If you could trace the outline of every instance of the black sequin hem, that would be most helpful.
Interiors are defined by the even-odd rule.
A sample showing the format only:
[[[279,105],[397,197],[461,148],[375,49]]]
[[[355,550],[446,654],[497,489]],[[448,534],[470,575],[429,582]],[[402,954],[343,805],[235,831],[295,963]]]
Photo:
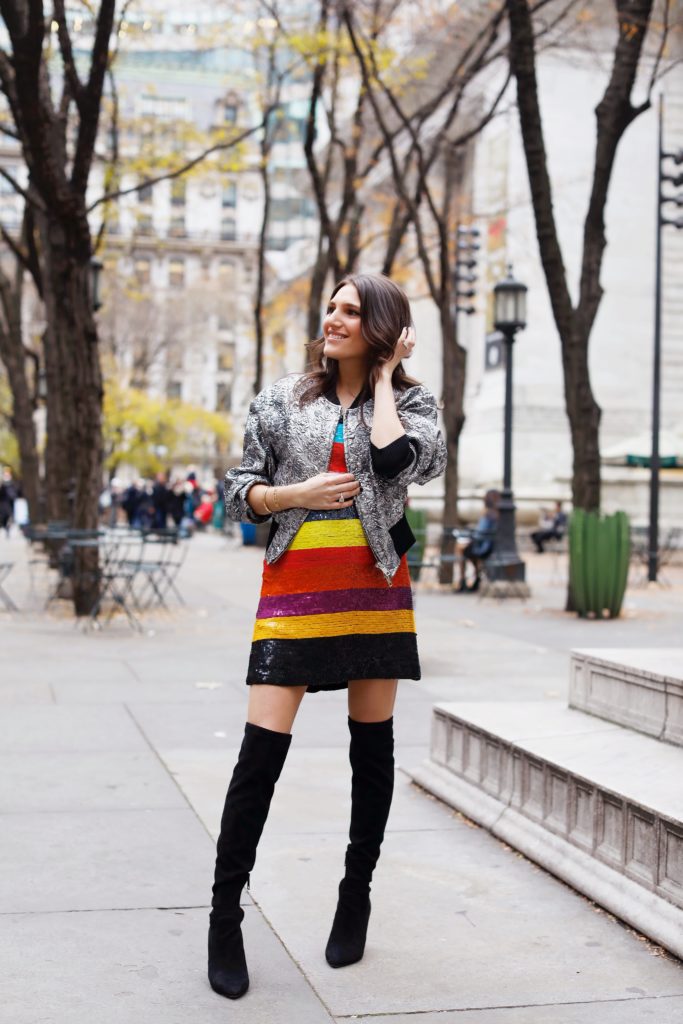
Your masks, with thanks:
[[[412,633],[392,633],[388,634],[364,634],[291,640],[262,640],[253,642],[246,681],[248,685],[265,684],[288,686],[307,685],[309,692],[346,689],[349,679],[375,678],[420,680],[421,676],[416,635]]]

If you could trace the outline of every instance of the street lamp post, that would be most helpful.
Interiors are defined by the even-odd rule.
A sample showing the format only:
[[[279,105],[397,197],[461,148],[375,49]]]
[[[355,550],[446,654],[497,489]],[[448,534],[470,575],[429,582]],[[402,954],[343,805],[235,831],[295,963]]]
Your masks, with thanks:
[[[648,567],[648,580],[656,583],[658,570],[659,526],[659,471],[660,467],[659,444],[660,415],[661,333],[662,226],[669,225],[679,229],[683,228],[683,216],[675,219],[664,216],[664,204],[683,205],[683,191],[673,195],[664,193],[664,182],[668,183],[678,189],[683,185],[683,174],[664,173],[663,162],[672,160],[677,166],[683,164],[683,148],[677,152],[666,152],[663,147],[663,98],[660,94],[659,107],[658,160],[657,189],[655,303],[653,372],[652,427],[652,442],[650,464],[650,489]]]
[[[500,596],[528,596],[529,591],[525,576],[525,564],[519,556],[516,545],[515,505],[512,489],[512,425],[513,403],[512,391],[513,345],[517,331],[524,329],[526,325],[526,299],[527,287],[514,279],[510,265],[507,277],[494,286],[494,326],[503,336],[505,348],[505,411],[504,434],[504,464],[503,487],[498,508],[499,517],[494,550],[486,563],[486,575],[489,583]]]

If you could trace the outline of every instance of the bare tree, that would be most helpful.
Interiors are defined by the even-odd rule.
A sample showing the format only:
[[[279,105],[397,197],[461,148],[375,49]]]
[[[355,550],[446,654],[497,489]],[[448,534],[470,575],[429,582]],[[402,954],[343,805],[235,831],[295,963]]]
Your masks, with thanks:
[[[459,441],[465,421],[464,401],[467,351],[459,342],[454,279],[456,222],[464,213],[457,200],[465,191],[467,145],[494,115],[507,87],[507,80],[484,110],[464,110],[468,89],[480,73],[502,54],[496,45],[505,7],[501,5],[468,23],[466,41],[460,47],[446,76],[434,78],[427,96],[403,95],[379,68],[372,41],[364,37],[356,19],[354,4],[344,4],[344,19],[361,74],[364,88],[383,142],[396,200],[383,268],[389,274],[409,226],[413,229],[416,249],[429,294],[437,307],[441,331],[443,419],[448,453],[443,512],[444,527],[458,523],[458,463]],[[445,583],[453,581],[453,562],[445,558],[441,563],[440,580]],[[443,532],[442,556],[452,555],[454,541],[450,531]]]
[[[670,0],[664,0],[664,22],[655,30],[659,37],[645,98],[635,105],[632,96],[653,11],[654,0],[615,0],[614,7],[618,31],[608,83],[596,110],[596,144],[589,202],[584,224],[578,302],[572,302],[556,224],[536,73],[536,52],[531,11],[527,0],[507,0],[510,35],[510,64],[517,83],[517,101],[540,254],[561,346],[566,406],[570,427],[573,451],[572,499],[575,507],[594,509],[600,508],[600,466],[599,433],[601,411],[592,391],[589,370],[589,341],[603,293],[600,278],[606,244],[605,211],[619,142],[631,123],[650,106],[650,97],[664,53],[669,26]]]

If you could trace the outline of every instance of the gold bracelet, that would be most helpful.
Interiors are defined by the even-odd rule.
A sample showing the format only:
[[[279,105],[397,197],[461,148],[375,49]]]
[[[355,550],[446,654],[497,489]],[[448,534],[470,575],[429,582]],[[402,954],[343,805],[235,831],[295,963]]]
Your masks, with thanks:
[[[263,499],[263,503],[268,514],[272,515],[274,510],[270,508],[267,502],[266,498],[268,491],[272,488],[266,487],[266,491],[264,492]]]
[[[281,512],[282,508],[280,503],[277,486],[272,488],[273,494],[273,500],[275,507],[275,512]]]

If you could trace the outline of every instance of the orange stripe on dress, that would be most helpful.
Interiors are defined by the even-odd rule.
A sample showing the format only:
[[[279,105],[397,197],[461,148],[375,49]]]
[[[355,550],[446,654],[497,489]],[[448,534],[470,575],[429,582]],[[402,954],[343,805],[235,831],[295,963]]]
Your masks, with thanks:
[[[316,590],[330,590],[356,588],[387,588],[387,583],[381,571],[376,567],[373,555],[369,548],[332,549],[328,548],[316,551],[304,550],[285,553],[275,564],[264,564],[262,595],[266,597],[310,592]],[[404,556],[392,582],[393,586],[402,587],[410,586],[410,578],[407,563]],[[334,572],[326,573],[326,567],[334,566]]]

